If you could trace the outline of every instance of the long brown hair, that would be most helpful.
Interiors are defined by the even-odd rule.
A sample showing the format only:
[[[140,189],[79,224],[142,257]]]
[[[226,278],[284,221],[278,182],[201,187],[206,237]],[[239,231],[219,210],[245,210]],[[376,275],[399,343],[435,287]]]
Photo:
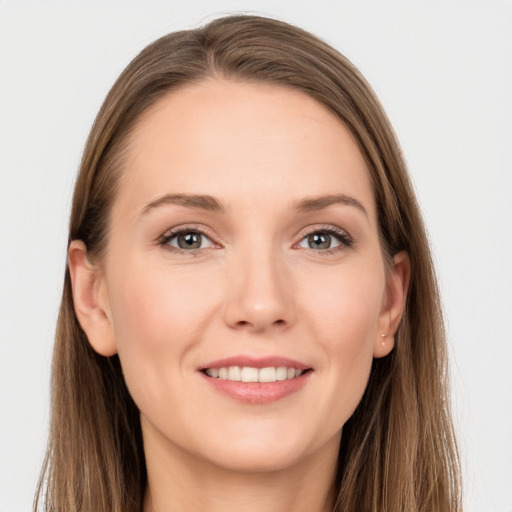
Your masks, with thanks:
[[[405,314],[397,333],[395,348],[389,356],[374,361],[367,389],[358,407],[343,429],[336,480],[336,512],[372,511],[379,512],[460,511],[459,464],[449,411],[445,335],[437,285],[426,233],[397,139],[380,105],[365,79],[345,57],[311,34],[282,22],[255,16],[231,16],[215,20],[200,29],[171,33],[148,46],[127,66],[110,91],[99,112],[86,145],[75,190],[71,216],[69,240],[79,239],[85,242],[90,257],[100,259],[108,238],[109,216],[123,164],[123,155],[127,137],[141,114],[171,90],[215,76],[233,80],[271,83],[298,89],[330,108],[353,134],[366,161],[373,184],[383,250],[387,260],[403,249],[410,255],[412,274]],[[58,323],[53,364],[50,439],[34,509],[41,505],[45,511],[118,512],[141,512],[146,483],[146,473],[138,409],[127,391],[118,357],[104,358],[93,351],[75,316],[69,273],[67,269]]]

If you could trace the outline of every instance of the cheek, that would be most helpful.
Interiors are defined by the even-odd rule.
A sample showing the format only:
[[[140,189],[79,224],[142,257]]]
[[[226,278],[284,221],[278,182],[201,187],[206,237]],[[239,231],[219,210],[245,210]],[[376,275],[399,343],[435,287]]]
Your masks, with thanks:
[[[304,288],[301,292],[303,314],[310,317],[315,323],[314,328],[317,332],[320,339],[327,343],[330,350],[350,350],[360,348],[367,343],[373,343],[379,317],[381,311],[385,280],[383,271],[369,270],[367,266],[360,270],[352,268],[328,274],[324,277],[317,275],[304,282]]]
[[[142,414],[164,429],[173,421],[164,411],[186,410],[187,402],[185,393],[172,391],[186,389],[191,383],[190,354],[198,344],[211,307],[207,304],[208,294],[201,296],[195,292],[197,284],[193,277],[181,271],[172,270],[164,265],[151,265],[143,261],[135,261],[130,267],[111,274],[112,278],[110,299],[118,352],[126,384],[132,397]]]
[[[149,265],[136,260],[129,268],[124,268],[117,273],[112,273],[109,296],[118,352],[127,384],[136,402],[141,406],[151,397],[151,401],[163,391],[162,382],[173,382],[190,375],[186,370],[187,354],[199,343],[211,315],[212,306],[209,294],[197,294],[200,276],[195,277],[180,270],[172,270],[165,266]]]
[[[379,272],[367,272],[340,274],[324,283],[323,291],[319,294],[318,287],[309,286],[310,292],[304,305],[304,317],[308,317],[306,311],[310,311],[310,332],[314,334],[322,354],[323,362],[322,366],[326,368],[325,377],[327,381],[324,388],[334,391],[318,397],[324,408],[329,411],[334,431],[347,421],[360,401],[367,384],[373,359],[374,342],[376,338],[384,288],[384,277]]]
[[[124,269],[113,277],[109,296],[119,351],[123,351],[131,345],[137,345],[145,351],[177,349],[188,338],[193,337],[202,324],[201,319],[208,307],[208,294],[193,292],[198,289],[200,278],[178,270],[147,265],[142,262],[136,262],[128,269]]]
[[[126,273],[124,279],[116,279],[110,288],[112,291],[109,295],[117,345],[121,355],[127,351],[156,350],[163,348],[165,340],[169,333],[163,326],[173,323],[173,307],[178,301],[172,299],[172,294],[163,293],[162,284],[145,274],[135,272]]]

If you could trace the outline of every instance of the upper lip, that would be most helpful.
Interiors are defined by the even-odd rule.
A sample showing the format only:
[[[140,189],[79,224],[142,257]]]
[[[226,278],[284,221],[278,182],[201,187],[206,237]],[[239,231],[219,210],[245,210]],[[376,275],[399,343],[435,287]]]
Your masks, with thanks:
[[[246,355],[239,355],[217,360],[208,363],[200,368],[201,370],[234,366],[259,368],[274,367],[284,367],[304,370],[309,369],[312,367],[298,361],[286,357],[276,356],[272,356],[258,357]]]

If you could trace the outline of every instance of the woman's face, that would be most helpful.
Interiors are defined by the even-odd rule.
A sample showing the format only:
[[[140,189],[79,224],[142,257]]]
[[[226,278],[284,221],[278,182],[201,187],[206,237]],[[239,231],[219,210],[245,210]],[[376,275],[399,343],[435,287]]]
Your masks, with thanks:
[[[120,186],[110,219],[110,236],[98,280],[98,299],[107,327],[87,334],[95,349],[106,356],[118,352],[128,387],[140,410],[146,451],[162,457],[178,454],[222,467],[246,471],[265,471],[286,467],[321,453],[336,453],[343,425],[359,403],[367,383],[373,356],[385,356],[392,348],[393,336],[381,337],[396,327],[400,298],[400,271],[387,278],[379,240],[376,207],[368,172],[358,147],[344,125],[322,105],[300,92],[277,86],[210,80],[169,94],[143,115],[130,139]]]

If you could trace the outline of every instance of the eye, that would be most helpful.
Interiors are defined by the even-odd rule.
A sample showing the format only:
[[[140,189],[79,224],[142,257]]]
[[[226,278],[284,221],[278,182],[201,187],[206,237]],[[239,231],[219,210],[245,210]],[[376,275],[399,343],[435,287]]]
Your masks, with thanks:
[[[338,228],[331,227],[327,228],[319,229],[311,232],[299,242],[298,247],[320,251],[329,253],[340,249],[352,247],[353,242],[348,234]]]
[[[188,229],[181,229],[183,230],[169,232],[161,238],[160,242],[161,244],[180,251],[194,251],[210,247],[214,245],[210,238],[200,231]]]

